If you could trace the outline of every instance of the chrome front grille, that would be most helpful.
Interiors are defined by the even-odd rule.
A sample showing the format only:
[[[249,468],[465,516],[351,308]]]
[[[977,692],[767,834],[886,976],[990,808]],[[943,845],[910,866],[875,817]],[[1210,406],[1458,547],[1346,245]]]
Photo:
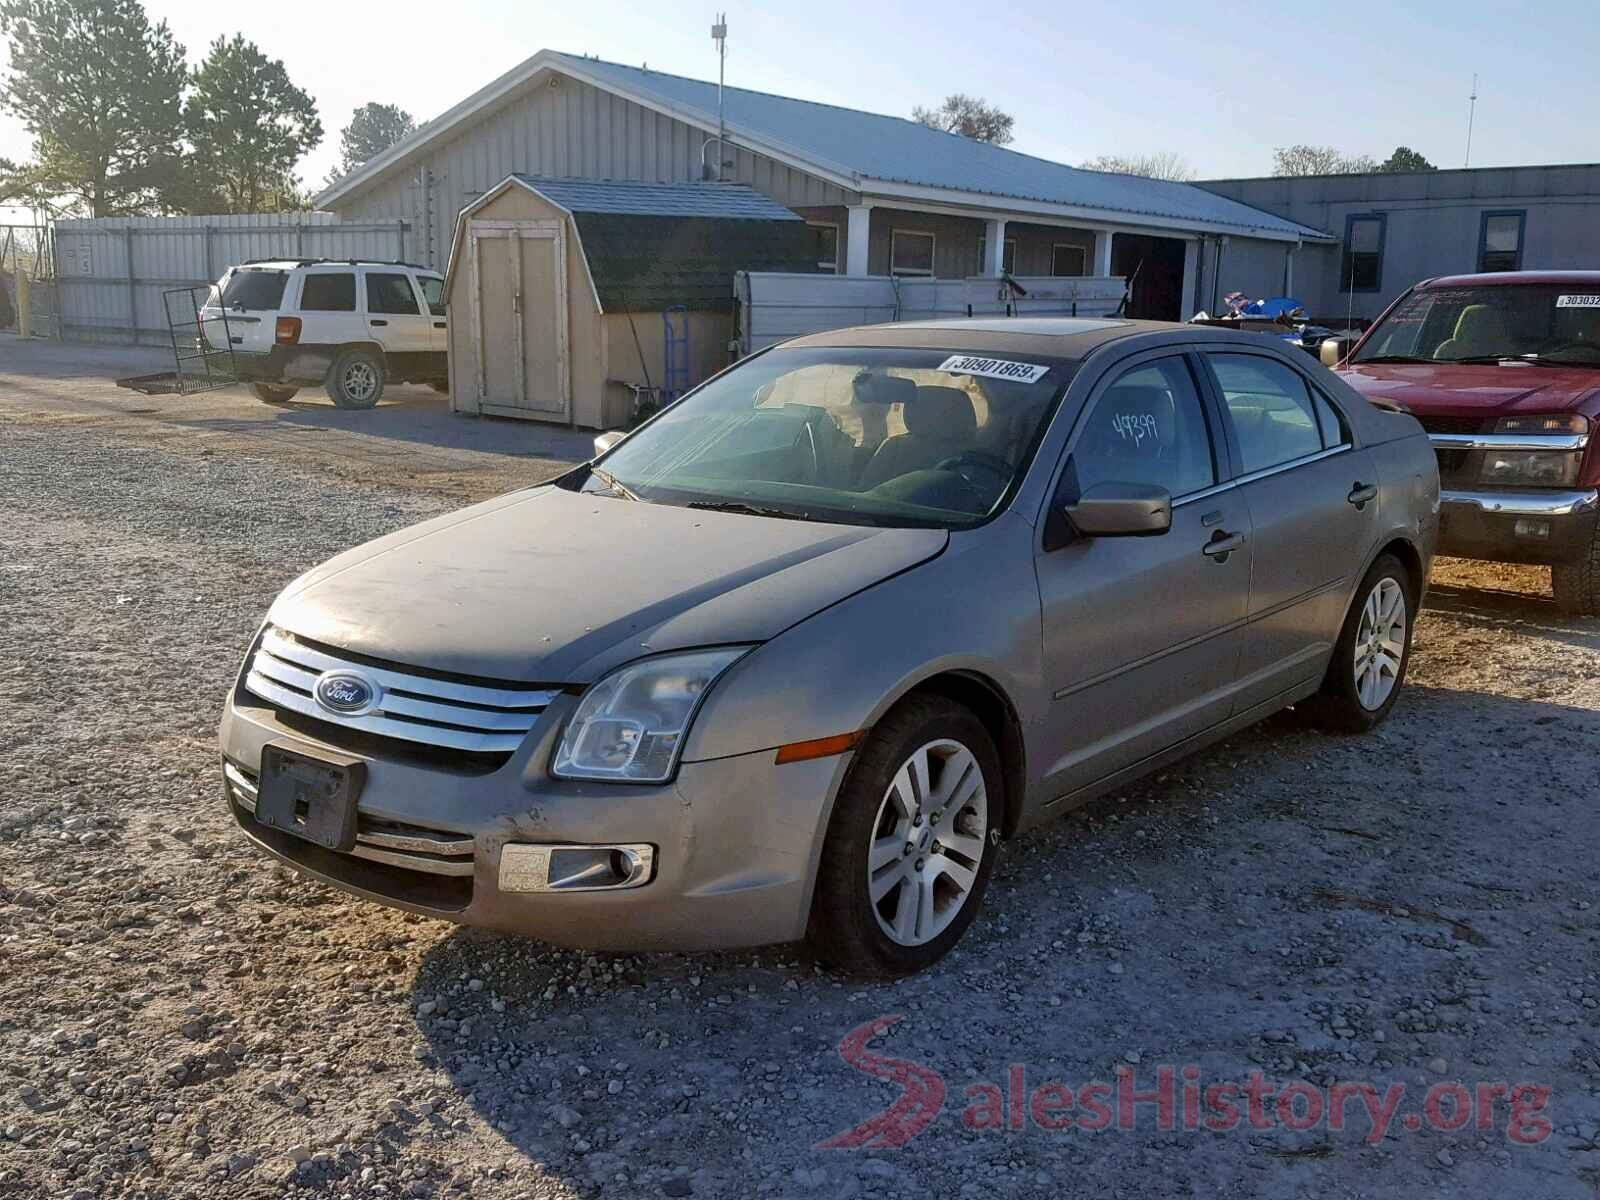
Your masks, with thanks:
[[[384,821],[358,814],[356,845],[348,852],[356,857],[383,864],[441,876],[469,877],[473,875],[474,838],[466,835]],[[258,789],[257,778],[229,762],[224,762],[224,774],[234,803],[254,815]]]
[[[402,667],[378,666],[338,655],[269,626],[252,660],[245,681],[246,690],[280,709],[374,736],[467,753],[508,755],[515,751],[559,689],[528,690],[463,683],[409,673]],[[373,689],[372,701],[357,712],[343,712],[319,702],[315,693],[318,679],[331,671],[358,677]]]

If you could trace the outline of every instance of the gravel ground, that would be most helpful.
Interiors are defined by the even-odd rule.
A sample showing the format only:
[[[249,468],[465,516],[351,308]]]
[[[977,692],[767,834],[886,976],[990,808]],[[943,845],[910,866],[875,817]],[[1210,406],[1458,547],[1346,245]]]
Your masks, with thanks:
[[[296,879],[246,847],[221,806],[214,729],[219,704],[253,628],[280,585],[335,550],[455,506],[490,477],[450,487],[397,470],[340,472],[239,446],[7,410],[0,395],[0,1196],[1053,1196],[1586,1197],[1600,1189],[1600,965],[1594,748],[1600,735],[1600,624],[1559,620],[1534,572],[1443,563],[1419,630],[1410,691],[1382,731],[1358,740],[1315,734],[1287,714],[1009,846],[967,942],[936,971],[891,985],[862,986],[827,975],[795,948],[718,956],[589,956],[396,914]],[[1163,1064],[1211,1082],[1406,1085],[1393,1125],[1377,1133],[1355,1104],[1343,1128],[1163,1129],[1146,1103],[1131,1129],[1036,1128],[1013,1084],[1131,1080],[1150,1091]],[[1429,1085],[1537,1084],[1513,1133],[1504,1097],[1463,1128],[1410,1127]],[[817,1148],[906,1093],[924,1107],[912,1104],[857,1147]],[[841,1058],[840,1040],[875,1018],[888,1016],[867,1057]]]

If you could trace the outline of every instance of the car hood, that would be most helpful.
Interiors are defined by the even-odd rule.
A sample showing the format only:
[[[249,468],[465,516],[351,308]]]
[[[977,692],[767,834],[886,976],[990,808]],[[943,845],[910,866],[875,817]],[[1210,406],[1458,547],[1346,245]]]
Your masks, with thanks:
[[[1370,400],[1397,404],[1419,415],[1482,416],[1538,412],[1554,412],[1593,407],[1584,403],[1600,392],[1600,370],[1482,364],[1352,364],[1339,368],[1338,375]]]
[[[268,621],[300,636],[373,658],[488,679],[548,683],[587,683],[627,659],[686,647],[764,641],[834,602],[941,553],[949,539],[946,531],[845,526],[689,509],[544,487],[519,492],[393,534],[338,556],[293,582],[273,605]]]

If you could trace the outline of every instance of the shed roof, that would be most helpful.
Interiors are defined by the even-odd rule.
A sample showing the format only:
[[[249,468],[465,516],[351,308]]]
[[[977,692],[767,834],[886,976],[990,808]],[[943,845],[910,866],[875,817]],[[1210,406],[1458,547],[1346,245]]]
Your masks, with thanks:
[[[1332,241],[1332,235],[1190,184],[1086,170],[936,130],[906,119],[733,87],[723,89],[726,136],[730,142],[787,162],[847,189],[872,194],[1033,213],[1046,217],[1172,227],[1287,240]],[[717,131],[717,84],[578,55],[543,50],[325,190],[315,199],[319,207],[333,204],[406,161],[429,143],[453,134],[520,91],[545,71],[578,79],[709,132]]]
[[[696,217],[739,220],[743,219],[801,221],[801,217],[746,184],[705,182],[653,183],[622,181],[549,178],[518,174],[516,178],[571,213],[613,214],[646,217]]]

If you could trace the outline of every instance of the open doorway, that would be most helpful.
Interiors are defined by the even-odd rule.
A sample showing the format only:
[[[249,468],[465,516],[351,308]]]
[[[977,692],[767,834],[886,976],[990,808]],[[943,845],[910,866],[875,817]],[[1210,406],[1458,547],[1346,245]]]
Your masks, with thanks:
[[[1112,245],[1112,274],[1134,279],[1127,316],[1137,319],[1176,321],[1182,316],[1185,242],[1180,239],[1116,233]]]

